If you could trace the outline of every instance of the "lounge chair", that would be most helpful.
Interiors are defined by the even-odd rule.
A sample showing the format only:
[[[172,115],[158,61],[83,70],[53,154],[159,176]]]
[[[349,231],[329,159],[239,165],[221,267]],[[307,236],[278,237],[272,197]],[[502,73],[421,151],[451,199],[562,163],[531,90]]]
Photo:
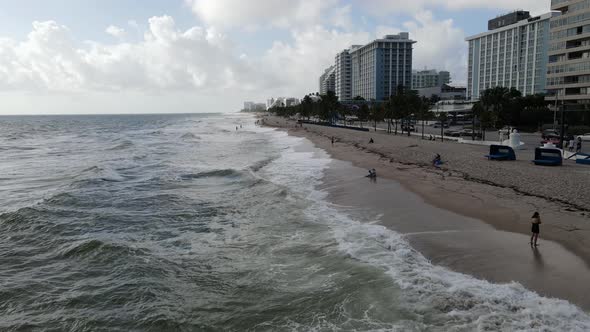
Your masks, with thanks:
[[[490,160],[516,160],[516,156],[514,151],[512,147],[507,146],[497,145],[491,145],[490,148],[490,152],[489,154],[484,157],[486,157]]]
[[[534,165],[547,166],[561,166],[563,163],[562,153],[561,150],[548,148],[535,148],[535,160],[533,160]]]
[[[577,153],[577,155],[578,157],[582,157],[584,158],[577,158],[576,161],[577,164],[590,165],[590,154],[581,153]]]

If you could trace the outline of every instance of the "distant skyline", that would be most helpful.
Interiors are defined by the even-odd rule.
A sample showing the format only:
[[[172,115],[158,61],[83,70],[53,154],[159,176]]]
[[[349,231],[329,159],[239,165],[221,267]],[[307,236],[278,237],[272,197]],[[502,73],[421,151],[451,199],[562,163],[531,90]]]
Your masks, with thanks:
[[[488,19],[520,8],[538,14],[549,11],[549,0],[457,0],[453,1],[433,0],[398,1],[394,0],[252,0],[248,1],[226,0],[90,0],[16,1],[0,0],[0,114],[38,114],[222,112],[238,111],[246,100],[262,102],[273,96],[288,96],[301,97],[308,92],[316,92],[318,76],[332,63],[337,52],[354,44],[362,44],[389,33],[408,31],[415,44],[414,69],[431,68],[450,71],[454,83],[465,84],[467,44],[464,37],[486,31]]]

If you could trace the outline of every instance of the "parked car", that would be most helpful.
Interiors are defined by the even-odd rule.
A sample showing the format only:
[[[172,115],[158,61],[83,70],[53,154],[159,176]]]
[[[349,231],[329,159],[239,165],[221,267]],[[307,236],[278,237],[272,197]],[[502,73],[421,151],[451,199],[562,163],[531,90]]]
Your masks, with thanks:
[[[454,130],[445,130],[444,132],[444,136],[455,137],[460,137],[460,131]]]
[[[403,131],[408,131],[413,132],[417,130],[415,128],[414,125],[409,125],[409,126],[405,124],[403,125],[401,126],[403,127],[401,127]]]
[[[543,130],[542,134],[542,138],[545,139],[547,139],[553,137],[560,137],[560,135],[558,131],[554,129],[545,129],[547,130]]]
[[[553,137],[548,137],[544,138],[541,142],[541,144],[549,144],[547,143],[553,144],[557,146],[561,145],[560,144],[560,137],[556,137],[552,136]]]
[[[464,129],[459,132],[460,137],[461,136],[463,136],[472,137],[474,132],[472,129]],[[483,137],[481,136],[483,135],[479,132],[475,132],[475,136],[479,138]]]
[[[441,123],[439,122],[437,122],[433,124],[433,127],[436,128],[441,128]],[[449,128],[449,124],[447,123],[443,123],[443,127],[445,128]]]
[[[579,137],[583,140],[581,141],[590,141],[590,133],[586,133],[586,134],[578,136]]]

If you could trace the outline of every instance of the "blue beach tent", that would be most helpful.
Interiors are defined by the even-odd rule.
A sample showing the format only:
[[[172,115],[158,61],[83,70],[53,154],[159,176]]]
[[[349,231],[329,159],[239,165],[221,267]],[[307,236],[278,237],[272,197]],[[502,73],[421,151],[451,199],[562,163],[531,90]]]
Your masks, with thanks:
[[[577,156],[582,157],[584,158],[577,158],[576,161],[577,164],[590,165],[590,154],[581,153],[577,153]]]
[[[490,152],[489,154],[484,157],[486,157],[490,160],[516,160],[516,156],[513,148],[508,146],[496,145],[491,145],[490,148]]]
[[[535,160],[533,160],[534,165],[549,166],[561,166],[563,163],[562,153],[561,150],[548,148],[535,148]]]

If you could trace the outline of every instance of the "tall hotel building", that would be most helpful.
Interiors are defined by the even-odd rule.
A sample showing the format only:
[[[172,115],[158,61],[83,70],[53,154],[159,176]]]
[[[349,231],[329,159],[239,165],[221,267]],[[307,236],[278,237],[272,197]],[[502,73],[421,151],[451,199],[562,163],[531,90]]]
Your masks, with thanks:
[[[339,100],[340,101],[350,101],[352,98],[352,66],[351,61],[350,50],[346,49],[337,54],[335,58],[335,93]]]
[[[519,11],[496,18],[488,22],[488,31],[465,39],[469,43],[468,64],[467,99],[477,100],[484,90],[498,86],[517,89],[524,95],[546,92],[549,38],[550,19],[560,13],[552,12],[531,18],[528,12]]]
[[[587,109],[590,105],[590,0],[551,0],[551,10],[559,11],[561,15],[551,19],[549,54],[549,62],[547,74],[547,88],[550,96],[546,99],[552,100],[556,98],[570,109]]]
[[[325,72],[320,76],[319,81],[319,91],[320,95],[325,95],[330,91],[335,92],[335,66],[332,66],[325,70]]]
[[[406,31],[395,35],[389,35],[363,46],[355,47],[350,51],[352,67],[352,98],[360,96],[367,100],[385,100],[394,93],[399,85],[411,88],[412,80],[412,52],[414,41],[409,39],[409,35]]]

